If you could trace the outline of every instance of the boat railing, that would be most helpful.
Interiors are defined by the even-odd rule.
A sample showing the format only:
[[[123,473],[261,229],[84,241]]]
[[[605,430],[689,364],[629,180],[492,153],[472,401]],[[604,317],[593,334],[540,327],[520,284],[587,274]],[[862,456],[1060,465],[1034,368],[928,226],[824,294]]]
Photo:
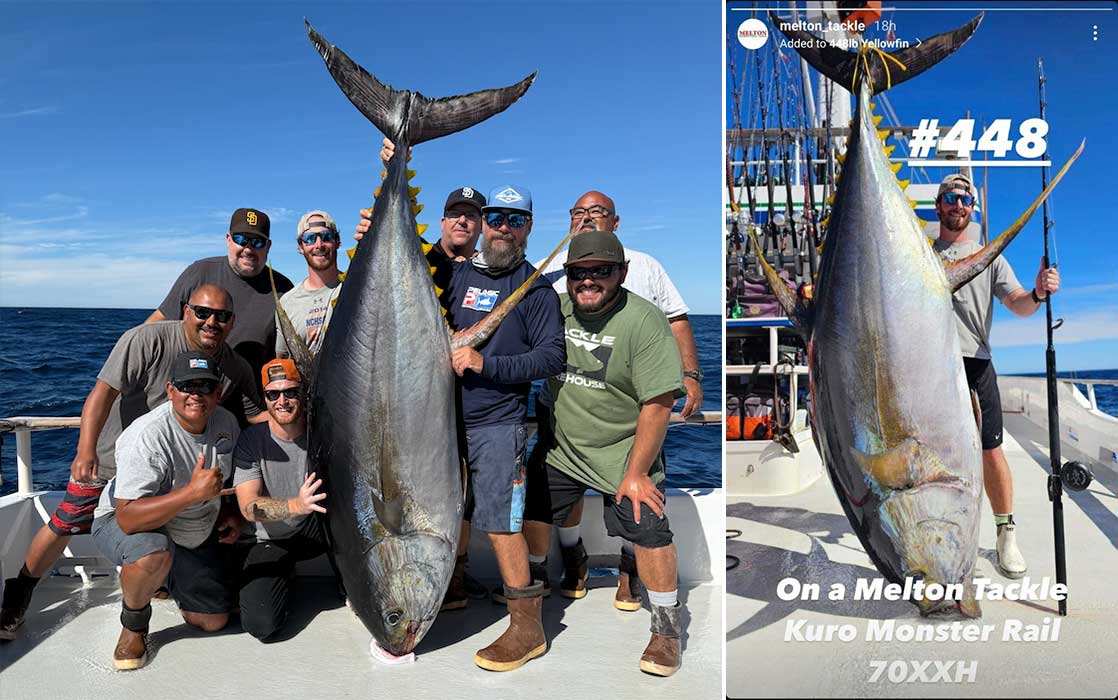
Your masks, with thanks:
[[[0,439],[6,433],[16,433],[17,493],[27,495],[34,491],[33,484],[32,452],[31,437],[34,432],[80,427],[80,417],[52,417],[20,416],[0,419]],[[722,412],[699,411],[684,419],[677,413],[671,413],[670,426],[687,424],[691,425],[722,424]],[[534,417],[529,419],[529,427],[534,430],[536,421]],[[3,470],[0,468],[0,484],[3,484]]]
[[[1085,385],[1087,389],[1087,399],[1093,411],[1102,412],[1099,408],[1096,396],[1095,387],[1099,385],[1110,386],[1118,386],[1118,380],[1098,379],[1064,378],[1058,378],[1057,382],[1078,385]]]

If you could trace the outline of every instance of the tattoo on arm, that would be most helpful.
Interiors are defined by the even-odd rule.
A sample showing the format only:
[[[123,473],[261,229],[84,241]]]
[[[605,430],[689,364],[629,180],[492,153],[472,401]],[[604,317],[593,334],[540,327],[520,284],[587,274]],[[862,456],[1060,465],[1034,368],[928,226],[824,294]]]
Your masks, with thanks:
[[[284,520],[290,517],[289,507],[287,501],[283,500],[267,498],[260,498],[250,503],[250,510],[253,520],[257,522],[274,521]]]

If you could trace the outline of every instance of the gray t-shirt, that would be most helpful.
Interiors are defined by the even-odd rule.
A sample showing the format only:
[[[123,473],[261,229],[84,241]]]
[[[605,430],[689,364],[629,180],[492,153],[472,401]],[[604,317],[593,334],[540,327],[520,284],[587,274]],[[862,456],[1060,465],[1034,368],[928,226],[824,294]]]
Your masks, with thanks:
[[[252,425],[241,434],[234,452],[234,486],[254,480],[263,480],[262,495],[276,499],[286,499],[296,497],[306,477],[306,433],[293,441],[284,440],[273,433],[267,423]],[[254,535],[257,540],[280,540],[291,537],[299,531],[307,515],[300,515],[281,521],[247,523],[244,534]]]
[[[293,325],[297,333],[307,344],[312,353],[317,353],[322,343],[326,328],[333,311],[333,302],[337,297],[342,286],[340,281],[316,290],[305,289],[305,280],[281,297],[280,304]],[[281,332],[277,330],[275,350],[278,356],[285,357],[291,355]]]
[[[205,452],[205,468],[220,467],[224,482],[233,474],[232,454],[241,430],[232,414],[219,406],[211,416],[203,433],[199,435],[192,434],[181,426],[173,413],[172,404],[168,402],[135,420],[121,435],[117,442],[117,475],[103,491],[94,516],[101,517],[115,510],[115,499],[136,500],[144,497],[165,495],[189,485],[198,454]],[[188,506],[163,526],[175,544],[194,549],[207,539],[217,519],[220,508],[220,496]]]
[[[174,358],[181,353],[190,350],[181,321],[162,321],[139,325],[125,332],[117,342],[97,377],[120,393],[98,438],[97,451],[100,478],[109,479],[116,473],[114,449],[117,437],[138,418],[167,401],[166,384],[170,377]],[[262,404],[249,364],[224,342],[215,360],[224,375],[221,400],[223,404],[243,411],[247,417],[262,413]]]
[[[993,316],[993,295],[1004,303],[1007,296],[1014,291],[1022,288],[1010,265],[1003,257],[999,256],[979,275],[954,293],[953,303],[959,336],[962,356],[980,359],[991,359],[991,353],[989,340]],[[932,246],[944,261],[952,262],[979,251],[982,247],[978,242],[971,240],[958,241],[948,246],[937,238]]]

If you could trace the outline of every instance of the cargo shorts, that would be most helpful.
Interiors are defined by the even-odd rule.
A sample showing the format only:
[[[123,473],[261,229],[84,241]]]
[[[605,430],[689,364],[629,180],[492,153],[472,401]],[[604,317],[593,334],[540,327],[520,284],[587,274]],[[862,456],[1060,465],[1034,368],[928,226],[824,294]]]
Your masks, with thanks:
[[[483,426],[466,429],[466,456],[468,471],[468,489],[472,497],[472,509],[469,502],[464,517],[474,528],[487,532],[508,533],[521,531],[525,504],[527,427],[522,423]]]

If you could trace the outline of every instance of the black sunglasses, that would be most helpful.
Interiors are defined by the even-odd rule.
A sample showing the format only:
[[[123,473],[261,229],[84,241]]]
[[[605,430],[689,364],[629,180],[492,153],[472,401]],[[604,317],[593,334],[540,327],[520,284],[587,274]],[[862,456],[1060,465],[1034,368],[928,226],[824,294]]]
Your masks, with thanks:
[[[223,324],[227,323],[233,318],[233,310],[212,309],[204,306],[187,304],[197,318],[201,321],[206,321],[212,315],[218,323]]]
[[[216,388],[218,383],[208,380],[194,380],[174,383],[173,385],[179,392],[195,395],[210,395]]]
[[[299,236],[299,241],[304,245],[308,246],[314,244],[319,237],[325,243],[333,243],[340,240],[339,235],[332,230],[329,229],[319,232],[306,231]]]
[[[567,267],[566,272],[568,278],[574,281],[582,281],[588,278],[596,280],[600,280],[607,279],[621,266],[617,264],[606,264],[592,267]]]
[[[237,233],[233,234],[230,234],[230,237],[237,246],[250,247],[257,249],[262,249],[268,244],[268,240],[262,237],[248,236],[244,234]]]
[[[288,399],[294,400],[300,398],[301,393],[301,389],[297,387],[292,387],[282,390],[264,390],[265,400],[273,402],[278,400],[281,394]]]
[[[496,228],[502,225],[507,220],[509,228],[523,228],[527,223],[531,216],[523,213],[513,213],[492,212],[485,214],[487,225],[491,228]]]

